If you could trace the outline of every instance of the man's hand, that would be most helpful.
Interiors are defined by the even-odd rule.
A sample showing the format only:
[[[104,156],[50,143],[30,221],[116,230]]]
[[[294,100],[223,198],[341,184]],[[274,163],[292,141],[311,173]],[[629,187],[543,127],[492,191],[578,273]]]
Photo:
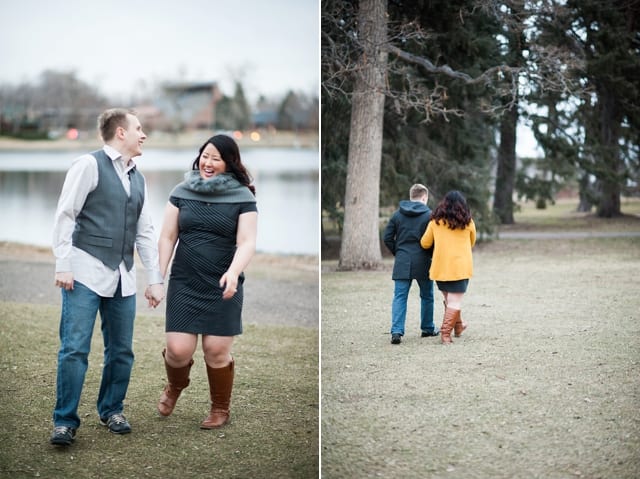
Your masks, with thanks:
[[[145,291],[145,297],[148,301],[149,306],[154,308],[164,299],[165,295],[164,285],[159,283],[157,284],[149,285]]]
[[[66,290],[73,290],[74,279],[73,272],[56,272],[55,275],[55,286],[63,288]]]

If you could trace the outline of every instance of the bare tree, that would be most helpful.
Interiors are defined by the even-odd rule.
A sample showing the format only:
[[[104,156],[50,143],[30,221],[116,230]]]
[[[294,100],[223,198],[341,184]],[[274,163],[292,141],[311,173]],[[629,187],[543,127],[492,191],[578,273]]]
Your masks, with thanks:
[[[428,36],[415,21],[389,25],[386,0],[362,0],[356,12],[352,3],[327,0],[323,4],[322,54],[323,92],[328,95],[343,94],[351,97],[351,116],[343,230],[339,264],[339,269],[371,269],[379,266],[381,259],[379,240],[379,199],[383,117],[385,97],[390,100],[398,112],[414,110],[421,113],[427,123],[434,115],[463,115],[462,111],[447,109],[446,104],[446,89],[437,84],[434,88],[420,75],[415,73],[415,67],[430,75],[442,75],[470,84],[484,84],[501,90],[503,96],[511,92],[515,102],[517,84],[504,86],[504,72],[517,73],[518,70],[504,65],[495,66],[475,77],[453,69],[447,65],[436,65],[428,59],[403,50],[394,44],[411,41],[415,44],[428,41]],[[400,88],[392,89],[387,77],[392,74],[402,79]],[[508,102],[499,106],[487,105],[487,111],[494,111],[510,106]]]

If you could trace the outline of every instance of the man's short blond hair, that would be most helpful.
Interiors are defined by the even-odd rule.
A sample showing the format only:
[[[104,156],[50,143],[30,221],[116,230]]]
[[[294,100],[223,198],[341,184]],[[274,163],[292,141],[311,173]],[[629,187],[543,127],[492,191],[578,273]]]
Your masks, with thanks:
[[[98,118],[98,130],[103,141],[108,142],[114,138],[118,127],[121,127],[125,129],[129,127],[129,120],[127,116],[129,114],[135,115],[135,111],[123,108],[113,108],[104,111]]]
[[[428,192],[429,194],[427,187],[421,184],[414,184],[410,189],[410,190],[409,194],[410,200],[416,200],[420,199],[423,195],[427,195],[428,198]]]

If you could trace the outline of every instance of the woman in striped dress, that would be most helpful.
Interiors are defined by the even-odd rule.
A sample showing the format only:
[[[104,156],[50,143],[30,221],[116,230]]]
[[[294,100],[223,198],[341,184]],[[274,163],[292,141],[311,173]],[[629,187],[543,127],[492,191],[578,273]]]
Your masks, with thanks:
[[[185,180],[174,188],[167,204],[159,242],[160,269],[164,277],[173,258],[167,294],[166,319],[166,348],[163,353],[168,380],[157,407],[160,415],[167,416],[172,413],[180,393],[189,383],[189,375],[199,335],[201,334],[212,408],[200,427],[204,429],[217,428],[227,423],[230,416],[230,404],[234,375],[234,362],[231,352],[234,337],[242,333],[243,271],[255,253],[257,229],[257,210],[254,187],[246,169],[242,164],[237,144],[230,136],[217,135],[210,138],[202,145],[190,171],[185,176]]]

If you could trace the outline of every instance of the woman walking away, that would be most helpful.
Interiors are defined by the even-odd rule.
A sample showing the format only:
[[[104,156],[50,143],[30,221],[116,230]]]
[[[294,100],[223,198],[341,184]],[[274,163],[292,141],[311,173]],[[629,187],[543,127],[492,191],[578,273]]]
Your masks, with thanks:
[[[436,281],[439,290],[443,293],[445,310],[443,322],[441,329],[441,340],[443,344],[452,344],[451,333],[453,329],[455,337],[460,337],[467,326],[461,319],[462,298],[467,289],[469,281],[473,273],[472,249],[476,240],[476,229],[468,206],[465,197],[458,191],[454,190],[447,193],[444,198],[434,210],[427,228],[420,241],[422,247],[426,249],[433,247],[433,257],[429,273],[431,279]]]
[[[257,226],[257,211],[254,186],[248,173],[242,163],[237,144],[230,136],[217,135],[210,138],[202,145],[190,171],[185,176],[185,181],[174,188],[167,204],[159,242],[160,272],[165,276],[172,256],[174,256],[167,293],[166,328],[166,348],[163,353],[168,380],[157,407],[160,415],[168,416],[172,413],[180,394],[189,384],[189,375],[199,335],[201,335],[211,400],[210,412],[200,427],[208,430],[222,426],[229,421],[231,395],[234,377],[234,361],[231,352],[234,336],[242,333],[242,317],[244,270],[255,253]]]

